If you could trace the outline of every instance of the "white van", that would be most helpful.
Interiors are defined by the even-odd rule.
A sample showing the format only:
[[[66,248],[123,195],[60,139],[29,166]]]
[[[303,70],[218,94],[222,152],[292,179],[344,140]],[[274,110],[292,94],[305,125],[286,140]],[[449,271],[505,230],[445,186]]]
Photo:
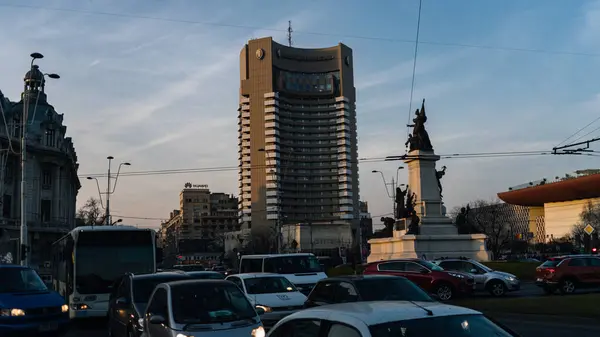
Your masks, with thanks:
[[[239,273],[275,273],[284,276],[297,287],[299,291],[306,295],[308,295],[316,283],[320,280],[327,277],[322,268],[317,258],[312,253],[295,253],[293,254],[280,254],[258,255],[245,255],[241,257],[239,268]]]

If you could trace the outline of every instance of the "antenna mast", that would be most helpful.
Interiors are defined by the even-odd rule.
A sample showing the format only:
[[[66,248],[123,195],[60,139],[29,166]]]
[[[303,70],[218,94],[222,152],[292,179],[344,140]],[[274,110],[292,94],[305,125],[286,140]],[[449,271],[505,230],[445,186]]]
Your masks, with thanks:
[[[287,31],[288,45],[290,48],[292,45],[292,35],[293,31],[291,21],[292,20],[288,21],[288,27]]]

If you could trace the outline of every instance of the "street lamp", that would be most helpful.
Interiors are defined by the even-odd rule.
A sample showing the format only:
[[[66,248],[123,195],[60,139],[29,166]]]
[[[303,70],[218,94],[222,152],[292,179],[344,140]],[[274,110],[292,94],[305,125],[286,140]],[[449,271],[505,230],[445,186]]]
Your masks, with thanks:
[[[114,226],[115,224],[123,222],[123,219],[119,219],[114,222],[110,224]]]
[[[26,158],[27,160],[26,142],[28,122],[29,102],[29,97],[24,94],[23,99],[22,133],[21,131],[21,187],[20,193],[21,195],[20,205],[21,209],[20,240],[21,245],[20,256],[21,265],[26,266],[28,265],[28,256],[29,248],[28,229],[26,215],[26,208],[27,204],[26,199]],[[29,76],[25,78],[26,84],[26,90],[37,89],[37,96],[34,108],[34,118],[40,91],[40,86],[43,87],[45,75],[46,76],[55,80],[61,77],[56,74],[43,74],[41,79],[35,77],[36,71],[39,72],[34,64],[36,59],[42,59],[44,56],[40,53],[35,52],[29,55],[32,59],[30,65],[30,70],[28,73]],[[40,81],[39,86],[38,85],[37,81]]]
[[[387,183],[384,175],[382,171],[378,170],[372,170],[372,173],[378,173],[381,175],[384,185],[387,194],[389,198],[391,198],[393,202],[393,213],[395,217],[396,209],[396,189],[400,186],[404,186],[404,184],[398,184],[399,180],[398,176],[400,170],[404,169],[404,167],[403,166],[399,166],[396,170],[396,180],[394,180],[393,176],[391,183]],[[388,187],[389,186],[393,187],[392,188],[392,192],[390,194]]]
[[[102,197],[102,191],[101,193],[99,182],[97,178],[93,177],[87,177],[88,180],[95,180],[97,186],[99,197],[101,204],[102,208],[104,209],[104,207]]]
[[[127,162],[120,163],[118,169],[114,185],[111,192],[111,164],[114,157],[112,156],[107,156],[108,163],[107,186],[106,196],[105,221],[106,226],[111,224],[110,215],[110,195],[114,193],[120,172],[122,166],[130,166],[131,164]]]

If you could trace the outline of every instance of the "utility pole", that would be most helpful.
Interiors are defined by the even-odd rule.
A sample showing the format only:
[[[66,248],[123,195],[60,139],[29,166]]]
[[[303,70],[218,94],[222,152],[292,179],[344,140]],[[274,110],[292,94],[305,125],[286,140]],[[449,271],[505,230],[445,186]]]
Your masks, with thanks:
[[[292,35],[293,31],[291,21],[292,20],[288,21],[287,37],[288,41],[288,46],[291,47],[292,47]]]
[[[105,225],[107,226],[111,225],[110,216],[110,201],[111,173],[111,163],[114,158],[113,156],[109,156],[107,157],[108,161],[108,165],[107,186],[106,200],[105,217]]]

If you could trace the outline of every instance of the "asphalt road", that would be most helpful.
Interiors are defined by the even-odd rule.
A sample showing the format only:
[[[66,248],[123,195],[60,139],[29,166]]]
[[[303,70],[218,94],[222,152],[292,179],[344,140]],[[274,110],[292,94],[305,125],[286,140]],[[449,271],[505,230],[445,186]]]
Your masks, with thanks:
[[[511,292],[507,293],[506,297],[529,297],[546,296],[542,290],[532,282],[522,282],[520,291]],[[584,289],[580,290],[576,290],[576,294],[595,293],[599,292],[598,289]],[[482,298],[489,297],[493,297],[489,293],[485,292],[478,292],[473,296]]]
[[[525,337],[562,337],[566,336],[589,337],[595,337],[600,336],[600,324],[587,320],[558,320],[554,317],[521,315],[517,316],[505,315],[504,316],[495,318],[501,323]],[[64,337],[78,337],[82,336],[89,337],[107,337],[107,333],[105,328],[106,322],[100,321],[85,323],[85,326],[75,328]]]

